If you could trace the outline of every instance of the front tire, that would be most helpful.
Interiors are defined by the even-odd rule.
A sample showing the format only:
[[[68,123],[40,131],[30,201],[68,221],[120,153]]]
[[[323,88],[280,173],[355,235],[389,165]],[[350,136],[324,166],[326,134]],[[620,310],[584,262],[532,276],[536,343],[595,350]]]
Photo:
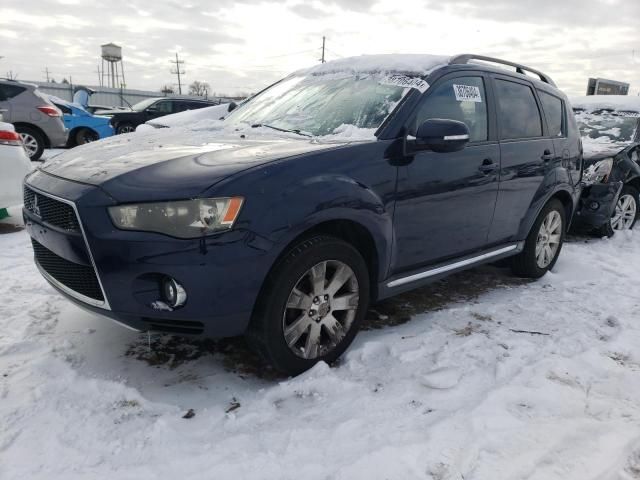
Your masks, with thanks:
[[[558,258],[564,242],[566,227],[566,215],[564,206],[558,199],[552,199],[543,208],[535,222],[525,242],[525,246],[522,252],[513,258],[511,266],[514,274],[521,277],[530,278],[540,278],[553,268]]]
[[[27,126],[17,126],[16,131],[21,137],[25,150],[28,156],[31,161],[36,161],[40,159],[44,151],[45,145],[45,139],[42,133],[35,129]]]
[[[333,362],[346,350],[353,340],[368,308],[370,287],[367,266],[359,252],[351,245],[337,238],[326,236],[316,236],[303,241],[289,250],[269,275],[257,304],[247,335],[248,342],[263,358],[278,370],[289,375],[296,375],[310,368],[320,361]]]

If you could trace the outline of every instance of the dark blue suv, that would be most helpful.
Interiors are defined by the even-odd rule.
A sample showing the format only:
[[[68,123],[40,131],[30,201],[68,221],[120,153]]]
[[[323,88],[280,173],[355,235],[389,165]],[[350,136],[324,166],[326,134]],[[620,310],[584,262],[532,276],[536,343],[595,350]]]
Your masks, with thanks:
[[[538,278],[554,266],[579,197],[582,170],[581,143],[568,100],[546,75],[521,65],[481,56],[378,55],[339,60],[292,74],[251,98],[221,120],[212,120],[210,127],[163,129],[147,137],[133,133],[74,149],[44,165],[26,179],[24,216],[40,271],[55,288],[79,305],[136,329],[220,337],[244,334],[263,357],[285,373],[297,374],[320,360],[333,361],[351,344],[369,304],[459,270],[508,257],[516,275]]]

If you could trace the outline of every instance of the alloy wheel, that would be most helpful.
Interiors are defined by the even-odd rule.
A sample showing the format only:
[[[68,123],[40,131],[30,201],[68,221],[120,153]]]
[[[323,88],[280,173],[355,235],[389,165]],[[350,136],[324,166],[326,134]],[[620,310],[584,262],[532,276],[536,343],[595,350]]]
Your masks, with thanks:
[[[626,193],[619,198],[613,215],[611,219],[611,225],[613,229],[617,231],[630,229],[633,225],[637,214],[637,203],[636,199],[633,195]]]
[[[125,125],[121,127],[120,126],[118,130],[120,134],[130,133],[135,131],[135,127],[134,127],[131,125]]]
[[[552,262],[560,246],[562,235],[562,217],[558,211],[552,209],[542,222],[537,236],[535,252],[537,266],[541,269],[547,268]]]
[[[344,263],[336,260],[329,260],[318,263],[301,276],[288,297],[282,323],[285,341],[289,348],[296,356],[306,359],[315,359],[323,356],[332,351],[348,333],[354,321],[359,303],[359,288],[356,276],[352,269]]]
[[[28,133],[19,133],[22,140],[24,148],[26,151],[29,157],[33,157],[38,150],[38,144],[37,139]]]

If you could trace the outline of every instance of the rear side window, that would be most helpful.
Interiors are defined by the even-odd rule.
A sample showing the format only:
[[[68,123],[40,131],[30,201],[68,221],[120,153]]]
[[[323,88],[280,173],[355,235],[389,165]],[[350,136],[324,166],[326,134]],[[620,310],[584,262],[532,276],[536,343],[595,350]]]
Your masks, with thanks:
[[[498,102],[498,108],[501,118],[501,139],[516,139],[536,137],[542,136],[542,123],[539,109],[531,87],[518,83],[497,79],[496,82],[496,91]]]
[[[0,98],[7,100],[13,98],[26,90],[26,88],[15,85],[0,85]]]
[[[72,110],[68,107],[61,104],[55,104],[55,106],[65,114],[69,114],[70,115],[72,114]]]
[[[173,113],[173,106],[174,102],[166,101],[160,101],[153,105],[153,108],[158,111],[164,113]]]
[[[487,107],[483,77],[458,77],[441,83],[432,91],[419,108],[417,116],[410,129],[412,135],[416,134],[418,126],[428,119],[447,119],[460,121],[466,124],[470,132],[470,142],[477,142],[486,141],[488,137],[487,120]]]
[[[564,127],[564,112],[563,101],[557,97],[542,91],[538,90],[540,100],[544,109],[550,136],[557,137],[563,136],[565,132]]]

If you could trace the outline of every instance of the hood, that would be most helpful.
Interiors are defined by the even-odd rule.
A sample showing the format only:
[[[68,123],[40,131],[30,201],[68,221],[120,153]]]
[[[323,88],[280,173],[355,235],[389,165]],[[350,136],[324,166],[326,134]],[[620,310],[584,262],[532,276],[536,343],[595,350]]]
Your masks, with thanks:
[[[109,115],[109,116],[121,113],[131,113],[134,111],[129,108],[123,108],[121,109],[100,109],[95,111],[94,113],[98,115]]]
[[[584,159],[587,164],[606,158],[613,157],[615,156],[630,145],[629,143],[621,142],[612,142],[603,140],[604,137],[594,139],[587,137],[582,137],[583,145]]]
[[[150,201],[176,198],[172,191],[179,190],[181,198],[195,197],[217,182],[238,172],[282,158],[339,147],[344,144],[314,142],[300,137],[281,137],[272,135],[217,134],[192,132],[168,135],[166,129],[159,129],[147,134],[136,133],[114,137],[75,148],[56,157],[42,166],[41,171],[66,179],[100,187],[118,201]]]

